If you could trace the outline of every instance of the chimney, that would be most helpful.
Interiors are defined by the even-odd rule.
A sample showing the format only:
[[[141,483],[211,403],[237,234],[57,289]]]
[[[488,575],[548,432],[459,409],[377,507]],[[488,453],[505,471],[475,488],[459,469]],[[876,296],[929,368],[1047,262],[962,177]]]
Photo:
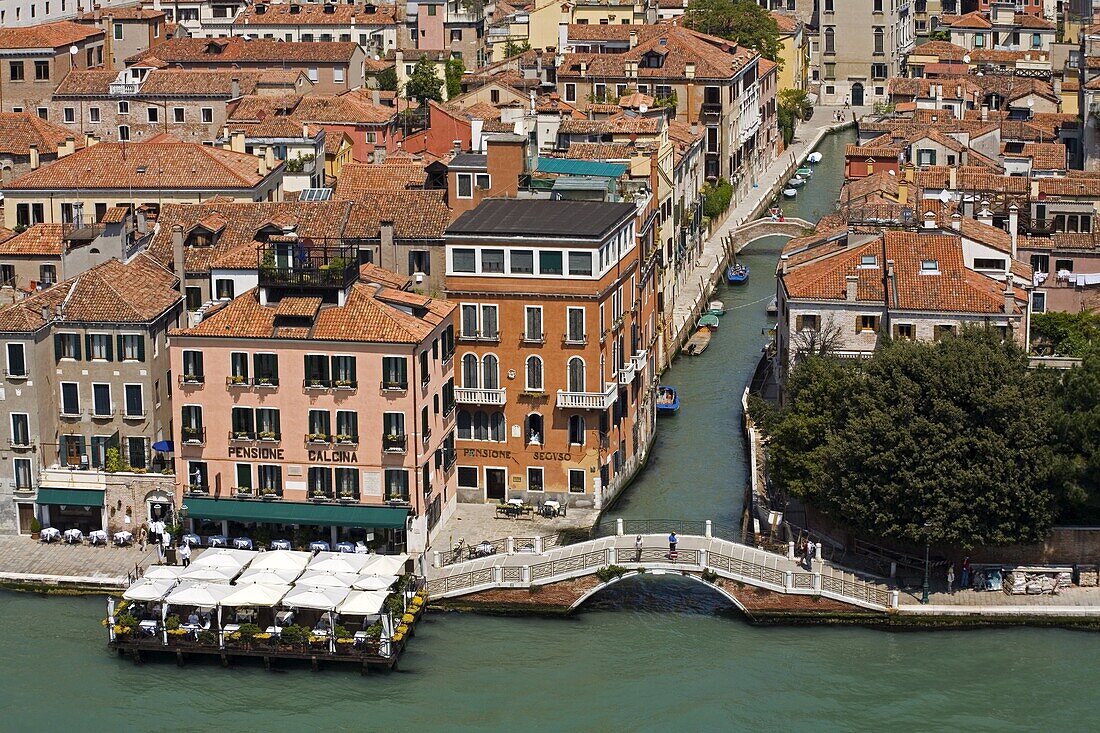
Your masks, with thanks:
[[[1013,313],[1015,306],[1015,295],[1011,278],[1010,276],[1006,279],[1006,283],[1004,293],[1004,311],[1007,315]]]
[[[58,144],[58,159],[62,158],[72,154],[75,152],[75,138],[71,136],[68,136],[63,143]]]
[[[39,149],[37,144],[29,144],[29,165],[31,170],[36,170],[41,166]]]
[[[456,156],[462,152],[461,146],[462,144],[461,140],[453,140],[452,143],[453,148],[453,152]]]
[[[908,180],[903,176],[898,182],[898,204],[905,205],[908,201]]]
[[[1030,195],[1032,199],[1039,199],[1040,195],[1040,186],[1039,181],[1036,177],[1031,180],[1030,191]]]
[[[257,156],[257,171],[260,176],[267,176],[270,170],[268,166],[265,153]]]
[[[587,76],[587,69],[588,67],[587,62],[582,60],[580,63],[580,76],[583,77]]]
[[[386,253],[392,249],[394,238],[394,222],[391,220],[382,220],[380,223],[380,251],[384,258]]]
[[[951,215],[951,228],[956,231],[959,231],[961,227],[961,216],[957,211]]]
[[[1017,257],[1018,236],[1019,224],[1019,210],[1017,204],[1011,204],[1009,211],[1009,231],[1011,238],[1011,256],[1013,260]]]
[[[629,48],[631,49],[635,48],[638,44],[639,38],[637,30],[631,29],[629,32]]]
[[[854,302],[857,300],[858,286],[858,276],[854,275],[848,275],[846,278],[846,300],[849,302]]]
[[[929,230],[937,228],[936,216],[934,212],[929,211],[924,214],[923,224],[923,228]]]
[[[685,66],[685,78],[689,80],[694,80],[696,72],[696,64],[693,62],[688,62]]]
[[[231,133],[230,138],[230,150],[240,153],[246,152],[246,146],[245,142],[246,136],[244,132],[239,130]]]
[[[981,114],[981,120],[983,123],[988,121],[989,106],[984,104],[980,108]]]
[[[983,200],[981,203],[981,209],[979,210],[977,218],[980,223],[993,226],[993,216],[990,210],[988,201]]]
[[[305,139],[310,139],[310,134],[309,127],[308,123],[302,123],[302,137]]]
[[[241,93],[240,82],[238,78],[234,77],[231,80],[231,90],[230,95],[232,99],[236,99],[240,97]]]
[[[276,160],[273,146],[269,146],[264,149],[264,160],[268,170],[273,170],[276,165]]]
[[[957,169],[955,166],[951,166],[948,171],[949,177],[948,184],[948,188],[953,191],[957,189]]]
[[[50,309],[47,305],[43,305],[41,309],[41,316],[44,322],[49,323],[52,319]]]
[[[381,102],[380,97],[380,90],[374,89],[372,92],[372,103],[376,106],[380,106]]]
[[[911,183],[915,183],[915,176],[916,166],[911,162],[905,164],[904,171],[904,177],[907,182]]]
[[[183,228],[179,225],[174,225],[172,229],[171,238],[173,250],[173,272],[179,280],[179,288],[181,293],[184,292],[184,247]]]

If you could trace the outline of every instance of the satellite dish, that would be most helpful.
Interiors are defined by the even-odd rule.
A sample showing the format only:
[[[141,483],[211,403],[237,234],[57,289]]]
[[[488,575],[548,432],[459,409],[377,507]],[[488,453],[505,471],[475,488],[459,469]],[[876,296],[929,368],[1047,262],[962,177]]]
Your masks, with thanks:
[[[963,58],[963,62],[969,64],[971,60],[971,58],[967,53]]]
[[[1028,99],[1027,104],[1029,108],[1032,108],[1034,105],[1034,100],[1032,99]]]
[[[380,56],[377,54],[375,54],[373,58],[376,61],[380,60]]]
[[[946,204],[950,201],[951,195],[948,190],[944,189],[940,193],[938,197],[942,204]]]
[[[70,55],[76,55],[79,53],[79,49],[76,45],[72,45],[71,47],[70,45],[69,51]]]
[[[888,175],[891,176],[896,176],[896,171],[892,170],[888,170]]]
[[[645,104],[641,104],[639,107],[639,112],[643,114],[645,114],[648,110],[648,106]]]

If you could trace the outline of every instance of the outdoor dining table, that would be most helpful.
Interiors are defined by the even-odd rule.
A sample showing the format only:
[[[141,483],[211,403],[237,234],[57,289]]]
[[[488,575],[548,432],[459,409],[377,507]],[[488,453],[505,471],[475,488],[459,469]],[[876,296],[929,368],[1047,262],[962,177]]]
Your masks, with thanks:
[[[228,623],[223,626],[223,632],[227,634],[232,633],[238,632],[240,629],[240,624],[234,623]]]
[[[338,552],[345,553],[356,553],[356,547],[354,543],[345,541],[337,543],[336,548]]]
[[[214,548],[219,547],[227,547],[228,543],[227,537],[223,535],[213,535],[208,538],[208,547]]]
[[[73,528],[64,531],[64,538],[66,543],[73,544],[81,543],[83,540],[83,534],[80,529]]]
[[[95,530],[90,532],[88,536],[89,543],[93,545],[106,545],[108,541],[108,536],[106,531],[102,530]]]
[[[51,527],[41,529],[41,541],[48,543],[61,539],[61,533],[58,529]]]
[[[519,498],[511,498],[506,503],[511,505],[518,506],[523,506],[523,499]]]
[[[310,551],[330,551],[331,548],[329,543],[326,541],[322,541],[318,540],[310,543],[309,547]]]
[[[204,626],[193,624],[181,624],[180,628],[188,632],[197,637],[200,631],[204,630]]]
[[[273,636],[278,637],[281,633],[282,628],[275,626],[270,626],[265,629],[265,633]]]
[[[155,636],[159,628],[159,622],[155,620],[144,620],[138,623],[139,630],[139,634],[143,636]]]
[[[290,550],[292,546],[290,540],[286,539],[276,539],[271,541],[269,546],[271,550]]]
[[[201,546],[201,537],[198,535],[193,533],[189,533],[182,536],[181,541],[193,547]]]
[[[246,537],[237,537],[239,538],[234,538],[232,542],[235,549],[248,550],[253,550],[253,543],[251,539]]]
[[[113,536],[113,541],[118,546],[123,546],[131,544],[133,540],[133,536],[131,532],[127,531],[118,531]]]

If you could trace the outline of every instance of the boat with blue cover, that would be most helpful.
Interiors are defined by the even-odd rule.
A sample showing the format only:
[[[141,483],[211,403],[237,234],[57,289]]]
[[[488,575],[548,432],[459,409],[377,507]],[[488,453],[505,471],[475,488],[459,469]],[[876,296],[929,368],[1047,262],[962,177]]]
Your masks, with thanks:
[[[735,262],[727,268],[726,275],[727,282],[732,285],[744,284],[748,280],[749,274],[749,267],[741,263]]]

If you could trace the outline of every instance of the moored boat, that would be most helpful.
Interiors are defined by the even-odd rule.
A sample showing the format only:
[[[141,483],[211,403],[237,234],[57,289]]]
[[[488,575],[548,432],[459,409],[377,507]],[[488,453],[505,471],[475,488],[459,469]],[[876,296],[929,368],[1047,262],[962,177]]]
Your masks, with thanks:
[[[823,157],[823,154],[815,151],[810,153],[807,157],[807,162],[811,164],[816,164],[822,161]]]
[[[680,401],[676,388],[669,386],[662,386],[657,389],[657,395],[656,406],[657,414],[662,414],[669,415],[674,414],[680,409]]]
[[[722,301],[718,300],[711,300],[708,305],[708,309],[707,313],[717,316],[721,316],[725,315],[726,311],[725,307]]]
[[[783,190],[783,195],[788,198],[794,198],[797,194],[797,190],[794,188],[788,188]]]
[[[698,326],[707,328],[711,330],[717,330],[719,326],[719,320],[718,316],[709,313],[705,314],[699,319]]]
[[[774,296],[768,304],[766,308],[766,315],[775,317],[778,313],[777,300]]]
[[[813,169],[809,167],[801,167],[796,170],[796,174],[802,178],[807,179],[811,177],[813,173]]]
[[[790,179],[789,178],[788,185],[795,188],[801,187],[806,184],[806,180],[796,175]]]
[[[684,353],[690,356],[696,356],[702,353],[709,346],[712,336],[712,332],[709,328],[701,327],[691,336],[684,348]]]
[[[741,284],[747,281],[749,274],[749,267],[741,263],[734,262],[727,268],[726,275],[727,282],[732,285]]]

